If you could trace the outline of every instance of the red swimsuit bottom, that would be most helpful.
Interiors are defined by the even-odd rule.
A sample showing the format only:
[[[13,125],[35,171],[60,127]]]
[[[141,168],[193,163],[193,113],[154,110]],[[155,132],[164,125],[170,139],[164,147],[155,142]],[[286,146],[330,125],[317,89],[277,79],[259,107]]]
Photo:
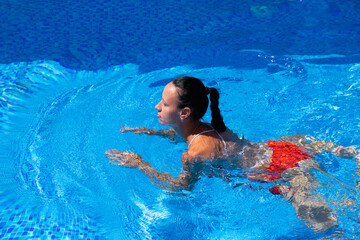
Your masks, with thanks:
[[[298,162],[310,158],[310,155],[296,145],[295,144],[283,141],[278,141],[270,140],[266,142],[273,152],[271,158],[270,165],[263,171],[270,173],[282,173],[284,170],[296,167],[298,166]],[[269,181],[282,178],[279,176],[271,175],[268,180]]]
[[[311,156],[303,150],[296,145],[295,144],[283,141],[278,141],[270,140],[266,142],[273,152],[271,157],[271,161],[269,166],[263,172],[274,173],[282,173],[284,170],[300,166],[297,163],[303,160],[311,158]],[[271,180],[281,179],[281,177],[276,175],[272,175],[268,174],[267,177],[267,181],[273,181]],[[275,187],[271,189],[270,188],[270,192],[274,194],[281,194],[279,187]]]

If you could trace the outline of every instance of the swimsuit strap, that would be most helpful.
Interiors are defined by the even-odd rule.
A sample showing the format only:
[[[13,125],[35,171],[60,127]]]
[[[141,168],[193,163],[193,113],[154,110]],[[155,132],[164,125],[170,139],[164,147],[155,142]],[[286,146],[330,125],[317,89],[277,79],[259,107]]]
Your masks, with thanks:
[[[226,143],[223,138],[219,133],[220,132],[216,131],[217,130],[213,128],[211,124],[207,123],[205,123],[205,124],[214,130],[218,135],[222,141],[224,145],[224,149],[227,154],[228,152]]]
[[[204,133],[211,132],[211,131],[215,131],[215,129],[210,129],[212,130],[207,130],[200,133],[195,136],[190,142],[188,146],[189,149],[194,139],[200,135]]]
[[[189,149],[194,139],[200,135],[205,133],[215,131],[218,135],[222,141],[224,145],[224,149],[226,153],[228,152],[227,148],[226,143],[221,135],[213,128],[212,127],[210,124],[210,126],[207,124],[210,128],[211,127],[212,129],[201,132],[194,137],[190,142],[188,146]]]
[[[215,131],[221,139],[224,145],[224,149],[226,153],[228,152],[227,148],[226,143],[221,135],[214,129]]]

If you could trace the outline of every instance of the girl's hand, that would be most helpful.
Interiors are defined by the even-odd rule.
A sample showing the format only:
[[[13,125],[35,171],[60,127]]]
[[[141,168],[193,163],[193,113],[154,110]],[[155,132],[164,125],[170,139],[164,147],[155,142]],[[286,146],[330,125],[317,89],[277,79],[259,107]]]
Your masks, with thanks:
[[[119,127],[121,127],[120,132],[124,133],[125,132],[134,132],[138,130],[138,128],[125,127],[121,126]]]
[[[143,165],[145,164],[145,163],[140,155],[132,152],[122,152],[115,149],[111,149],[106,152],[107,158],[111,159],[112,160],[108,163],[111,164],[112,164],[120,166],[125,166],[131,168],[139,168]]]
[[[137,134],[144,133],[150,134],[150,130],[142,127],[130,128],[132,127],[125,127],[121,126],[120,132],[124,133],[127,132],[133,132]]]

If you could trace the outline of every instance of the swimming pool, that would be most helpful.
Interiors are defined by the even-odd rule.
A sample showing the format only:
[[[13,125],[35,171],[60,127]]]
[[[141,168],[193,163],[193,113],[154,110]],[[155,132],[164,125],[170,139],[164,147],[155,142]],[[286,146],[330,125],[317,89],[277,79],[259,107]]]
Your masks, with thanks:
[[[344,145],[359,145],[359,95],[360,87],[359,28],[356,24],[359,10],[353,2],[316,1],[279,1],[270,5],[260,1],[225,1],[220,7],[217,1],[135,2],[56,2],[28,1],[23,2],[9,1],[1,7],[13,13],[1,17],[7,20],[7,29],[0,34],[2,40],[0,73],[2,94],[1,99],[0,232],[0,238],[79,239],[280,239],[359,238],[359,190],[355,186],[359,176],[354,173],[357,167],[355,161],[322,154],[315,157],[326,170],[339,180],[334,180],[318,172],[312,172],[323,186],[317,190],[337,216],[339,226],[324,232],[313,231],[298,218],[291,203],[267,191],[274,185],[267,183],[250,183],[243,171],[232,172],[232,183],[203,175],[191,192],[173,193],[155,186],[140,171],[109,165],[103,152],[112,148],[137,152],[158,169],[173,174],[178,174],[181,169],[180,156],[186,147],[185,143],[175,144],[156,137],[119,133],[120,125],[163,128],[157,121],[154,106],[159,100],[163,86],[170,80],[181,75],[197,76],[208,85],[220,89],[223,116],[228,126],[253,141],[263,141],[298,132]],[[40,8],[40,13],[35,16],[29,13]]]

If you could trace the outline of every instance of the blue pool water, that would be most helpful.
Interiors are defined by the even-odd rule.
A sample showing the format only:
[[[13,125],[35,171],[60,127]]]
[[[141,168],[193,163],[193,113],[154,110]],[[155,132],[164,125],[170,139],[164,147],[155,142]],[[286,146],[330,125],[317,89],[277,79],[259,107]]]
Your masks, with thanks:
[[[181,171],[180,155],[186,148],[185,143],[173,143],[161,138],[120,133],[120,126],[141,126],[155,128],[165,128],[158,123],[154,106],[160,99],[163,86],[170,80],[182,75],[194,76],[203,80],[206,85],[219,88],[221,96],[220,108],[228,127],[242,134],[252,141],[263,141],[294,133],[302,133],[347,146],[360,144],[359,123],[360,72],[359,37],[359,8],[355,1],[279,1],[272,3],[265,1],[203,1],[185,1],[144,2],[124,1],[89,2],[85,1],[5,1],[0,6],[3,31],[0,31],[0,84],[1,89],[0,136],[0,238],[7,239],[282,239],[357,239],[360,233],[359,218],[359,190],[355,185],[360,176],[354,173],[358,167],[354,159],[343,159],[327,154],[320,154],[315,158],[336,180],[316,171],[312,172],[322,186],[316,190],[327,203],[337,218],[337,226],[323,233],[314,230],[297,217],[293,206],[280,196],[270,194],[271,183],[252,183],[245,176],[246,172],[238,170],[231,173],[231,183],[203,175],[190,192],[174,193],[157,187],[138,170],[109,165],[104,152],[109,149],[129,150],[138,153],[157,169],[176,175]],[[207,114],[203,120],[210,121]]]

